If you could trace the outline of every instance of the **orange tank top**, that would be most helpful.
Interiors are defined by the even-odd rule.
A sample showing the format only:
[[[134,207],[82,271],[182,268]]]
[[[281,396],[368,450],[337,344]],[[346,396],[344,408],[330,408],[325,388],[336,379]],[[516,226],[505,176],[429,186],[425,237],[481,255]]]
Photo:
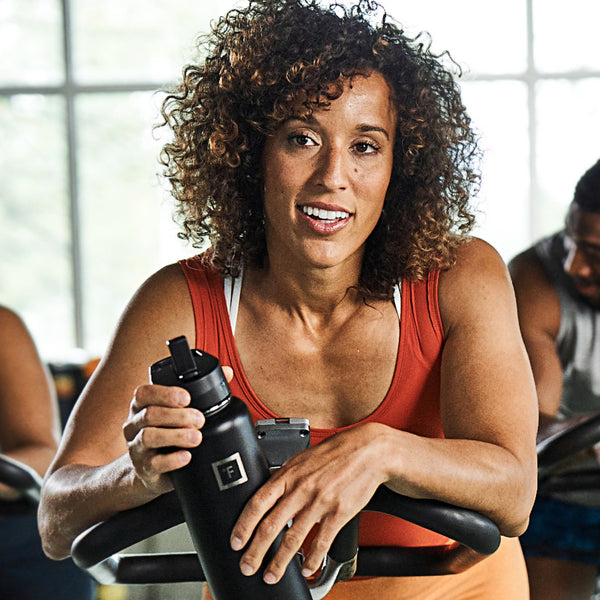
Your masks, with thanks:
[[[437,297],[439,272],[434,270],[425,281],[419,282],[402,280],[400,336],[396,367],[392,383],[385,398],[375,411],[358,423],[378,422],[422,436],[439,438],[443,437],[439,401],[441,351],[443,346],[444,338]],[[221,364],[233,367],[234,377],[230,385],[233,394],[246,403],[254,421],[279,417],[267,408],[255,393],[246,377],[237,351],[224,292],[224,280],[218,273],[203,266],[199,256],[179,261],[190,290],[195,319],[197,348],[218,357]],[[446,544],[447,538],[397,518],[375,513],[364,513],[361,517],[359,544],[365,546],[428,546]],[[316,444],[344,428],[322,429],[311,427],[311,443]]]

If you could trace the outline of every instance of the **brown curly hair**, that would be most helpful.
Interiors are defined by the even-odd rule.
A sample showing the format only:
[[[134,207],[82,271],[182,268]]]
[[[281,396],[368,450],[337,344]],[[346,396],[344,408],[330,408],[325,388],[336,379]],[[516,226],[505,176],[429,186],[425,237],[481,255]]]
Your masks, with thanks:
[[[397,111],[397,126],[393,169],[381,219],[368,239],[358,288],[367,297],[390,297],[394,286],[403,276],[421,280],[430,270],[452,266],[456,248],[475,223],[468,203],[479,182],[477,143],[452,73],[440,64],[440,55],[433,55],[425,33],[410,39],[375,1],[361,0],[349,9],[336,4],[324,8],[317,0],[250,0],[248,8],[231,10],[214,25],[211,34],[198,40],[205,57],[202,63],[185,66],[181,83],[165,100],[162,109],[163,122],[174,131],[173,141],[164,146],[161,156],[183,228],[181,236],[193,242],[195,247],[211,242],[210,262],[224,275],[236,275],[244,264],[262,268],[267,252],[263,222],[262,187],[258,173],[265,141],[287,117],[296,116],[301,105],[305,115],[341,95],[346,78],[375,70],[382,73],[392,89]]]

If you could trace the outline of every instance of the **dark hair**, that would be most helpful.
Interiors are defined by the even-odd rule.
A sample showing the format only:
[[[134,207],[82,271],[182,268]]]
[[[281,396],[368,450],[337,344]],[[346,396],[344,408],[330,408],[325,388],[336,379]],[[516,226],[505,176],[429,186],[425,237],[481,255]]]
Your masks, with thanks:
[[[595,164],[587,170],[579,180],[575,188],[573,202],[577,204],[581,209],[587,212],[600,213],[600,159]]]
[[[427,35],[409,38],[375,1],[361,0],[349,9],[335,4],[325,8],[315,0],[251,0],[247,8],[231,10],[214,25],[211,34],[200,39],[205,55],[203,63],[185,66],[181,85],[165,99],[162,112],[165,123],[174,130],[173,142],[166,144],[160,156],[176,200],[184,237],[199,247],[208,240],[211,246],[210,261],[222,274],[237,274],[242,265],[262,266],[267,253],[263,226],[262,187],[258,175],[265,139],[302,106],[306,115],[342,94],[344,81],[354,75],[380,71],[391,87],[397,111],[397,126],[393,169],[381,219],[367,241],[359,288],[367,296],[390,297],[394,285],[404,276],[421,280],[430,270],[452,266],[456,247],[473,226],[474,218],[468,202],[479,184],[478,147],[454,77],[431,51]],[[331,94],[332,83],[338,91]]]

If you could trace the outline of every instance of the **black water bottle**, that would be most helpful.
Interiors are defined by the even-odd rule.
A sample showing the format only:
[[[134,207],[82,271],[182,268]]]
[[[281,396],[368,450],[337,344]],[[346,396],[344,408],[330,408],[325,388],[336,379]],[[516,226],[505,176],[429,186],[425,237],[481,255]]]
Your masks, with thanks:
[[[270,476],[266,459],[258,444],[254,426],[247,408],[241,400],[232,396],[218,360],[213,355],[190,349],[184,335],[167,342],[171,356],[150,366],[150,381],[156,384],[184,387],[191,395],[191,406],[203,412],[206,422],[202,429],[203,440],[199,446],[191,450],[192,458],[188,465],[170,474],[207,581],[215,600],[310,600],[311,596],[306,581],[301,574],[299,560],[295,559],[290,563],[283,577],[277,584],[269,585],[262,580],[264,567],[280,543],[281,534],[270,550],[261,569],[253,576],[243,576],[239,567],[241,552],[230,548],[230,536],[234,525],[247,501]]]

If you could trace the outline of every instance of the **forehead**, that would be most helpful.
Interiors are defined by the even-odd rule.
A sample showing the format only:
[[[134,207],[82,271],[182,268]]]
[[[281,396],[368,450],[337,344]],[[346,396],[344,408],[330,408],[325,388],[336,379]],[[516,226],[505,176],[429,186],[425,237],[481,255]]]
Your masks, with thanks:
[[[566,226],[568,233],[578,239],[587,240],[594,240],[600,244],[600,214],[585,211],[578,207],[577,204],[572,204],[568,212],[566,220]]]
[[[324,95],[320,94],[313,96],[309,94],[310,114],[323,116],[331,113],[357,116],[361,114],[369,114],[395,124],[397,111],[392,89],[383,75],[376,70],[364,73],[357,73],[330,84],[325,89]],[[306,114],[306,99],[300,100],[292,111],[292,118],[302,118],[310,120],[310,116]]]

